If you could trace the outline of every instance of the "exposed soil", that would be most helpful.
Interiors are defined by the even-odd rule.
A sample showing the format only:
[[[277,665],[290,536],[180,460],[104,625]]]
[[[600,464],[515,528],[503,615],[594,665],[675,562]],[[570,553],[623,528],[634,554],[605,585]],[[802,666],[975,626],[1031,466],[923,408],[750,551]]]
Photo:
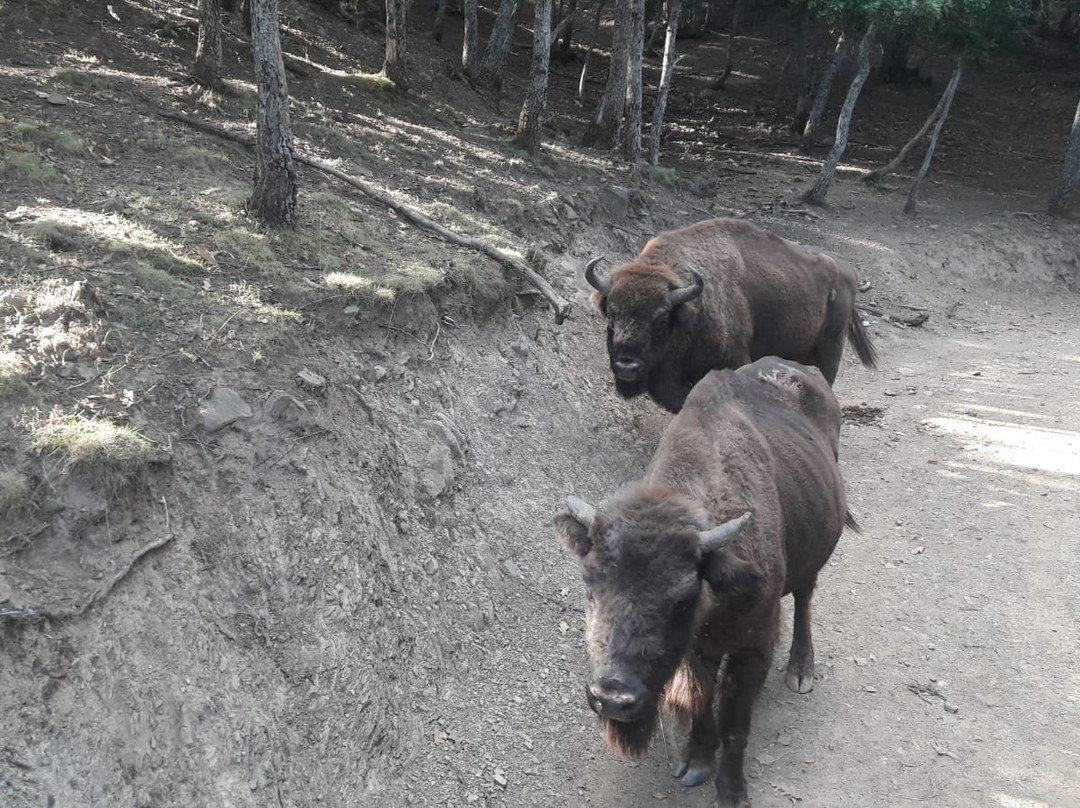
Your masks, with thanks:
[[[786,236],[834,251],[859,267],[867,312],[930,314],[919,328],[865,315],[885,367],[872,374],[847,355],[835,390],[846,410],[840,459],[862,535],[845,534],[814,600],[818,678],[811,695],[794,695],[774,673],[756,709],[747,766],[755,806],[1069,806],[1080,804],[1080,696],[1076,503],[1080,487],[1080,303],[1076,296],[1080,230],[1039,216],[1075,96],[1075,59],[1040,50],[971,72],[917,219],[901,218],[903,181],[868,189],[842,170],[826,210],[805,211],[795,199],[817,168],[753,109],[771,96],[785,45],[765,29],[739,40],[748,56],[721,104],[699,94],[724,52],[714,40],[692,43],[671,108],[677,187],[654,174],[636,180],[601,154],[576,148],[563,133],[580,128],[575,65],[559,70],[547,158],[530,162],[504,145],[529,53],[520,48],[500,101],[445,75],[458,43],[438,52],[423,39],[428,9],[416,9],[415,95],[400,97],[342,76],[379,66],[380,39],[287,2],[285,47],[309,72],[289,75],[299,147],[367,176],[448,224],[520,249],[576,307],[562,327],[530,291],[471,253],[443,245],[325,178],[306,171],[298,237],[260,234],[240,204],[252,171],[244,149],[152,115],[167,106],[240,128],[252,101],[241,83],[230,97],[206,97],[186,80],[195,42],[161,33],[160,19],[181,14],[144,3],[87,3],[61,17],[46,3],[9,4],[0,14],[0,133],[10,147],[19,121],[80,135],[93,154],[28,139],[54,175],[4,175],[1,209],[26,213],[0,223],[2,350],[30,360],[25,391],[1,398],[0,470],[17,469],[35,482],[39,509],[0,531],[0,802],[5,806],[335,805],[710,806],[711,787],[687,791],[666,773],[681,737],[671,725],[642,763],[612,758],[583,699],[582,587],[549,522],[570,493],[598,502],[642,472],[668,417],[647,401],[622,402],[613,393],[600,320],[589,311],[580,266],[593,253],[625,260],[655,231],[717,215],[744,215]],[[117,494],[92,470],[80,472],[26,448],[34,421],[55,408],[136,426],[155,442],[140,480]],[[861,166],[885,157],[933,104],[936,88],[870,88],[856,118],[852,159]],[[206,410],[216,388],[234,390],[251,413],[213,432]],[[396,297],[382,303],[326,285],[331,272],[354,272]],[[248,57],[234,36],[226,48],[231,77],[249,81]],[[177,258],[160,277],[136,262],[155,260],[151,242]],[[36,241],[30,228],[47,220],[69,228]],[[139,551],[157,542],[112,589],[103,590]],[[1032,86],[1057,64],[1060,81]],[[409,287],[434,272],[445,283]],[[631,190],[625,212],[612,187]],[[790,625],[776,653],[782,667]]]

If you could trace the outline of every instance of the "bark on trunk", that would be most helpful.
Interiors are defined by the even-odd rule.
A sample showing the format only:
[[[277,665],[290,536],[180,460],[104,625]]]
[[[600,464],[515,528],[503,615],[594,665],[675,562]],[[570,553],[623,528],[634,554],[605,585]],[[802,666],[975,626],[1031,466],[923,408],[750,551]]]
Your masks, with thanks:
[[[534,19],[534,39],[532,51],[530,87],[519,117],[515,143],[530,154],[536,154],[540,151],[542,123],[546,107],[546,102],[552,41],[551,26],[552,0],[535,0]]]
[[[626,97],[626,84],[628,64],[628,53],[630,4],[631,0],[615,0],[613,39],[607,79],[604,92],[599,100],[595,117],[586,138],[586,143],[608,148],[620,141]]]
[[[641,161],[643,108],[642,93],[642,69],[644,38],[645,0],[630,0],[630,37],[627,49],[627,69],[626,104],[623,146],[623,158],[633,166]]]
[[[264,223],[276,227],[292,226],[295,222],[297,199],[297,183],[294,148],[289,119],[287,87],[279,33],[278,0],[254,0],[252,8],[254,64],[257,84],[256,137],[256,160],[251,208]]]
[[[448,4],[448,0],[439,0],[435,19],[433,24],[432,35],[435,42],[441,43],[443,39]]]
[[[408,86],[406,61],[407,55],[407,45],[406,32],[408,7],[410,0],[386,0],[386,28],[385,57],[382,73],[397,86],[404,89]]]
[[[962,57],[958,57],[954,71],[943,96],[943,107],[935,125],[927,151],[922,164],[909,190],[907,201],[904,208],[904,215],[911,215],[915,212],[918,193],[921,184],[930,166],[942,128],[946,120],[962,74]]]
[[[212,89],[219,89],[222,84],[221,72],[222,54],[222,7],[221,0],[199,0],[198,6],[199,16],[199,27],[198,38],[193,76],[198,83]]]
[[[240,13],[245,33],[250,37],[253,35],[253,16],[254,12],[252,4],[252,0],[241,0]]]
[[[518,0],[501,0],[497,14],[495,24],[488,41],[485,53],[479,69],[477,80],[481,85],[496,89],[500,88],[514,32],[516,13],[519,5]]]
[[[1080,103],[1078,103],[1076,114],[1073,122],[1060,178],[1049,204],[1049,214],[1056,216],[1060,216],[1064,214],[1080,177]]]
[[[647,56],[652,53],[661,31],[665,29],[664,18],[665,2],[658,2],[656,6],[656,11],[647,42],[645,44],[643,53]]]
[[[735,40],[738,30],[743,0],[734,0],[731,25],[728,36],[727,46],[726,61],[724,69],[720,76],[710,85],[714,89],[722,89],[730,76],[733,68],[733,56]]]
[[[678,61],[675,52],[678,24],[682,8],[682,0],[668,0],[668,16],[661,79],[651,125],[651,131],[649,163],[654,166],[658,165],[663,120],[674,69]]]
[[[462,68],[466,75],[475,79],[479,72],[480,57],[478,25],[478,0],[463,0],[464,22],[464,36],[462,56]]]
[[[842,31],[835,47],[833,56],[823,72],[817,87],[812,106],[802,134],[801,145],[805,148],[814,144],[820,139],[820,129],[824,112],[831,90],[832,85],[841,65],[846,61],[850,48],[850,38],[847,33]]]
[[[578,9],[578,0],[570,0],[567,11],[567,18],[569,21],[566,27],[561,34],[561,38],[558,42],[557,53],[557,57],[560,62],[567,62],[573,60],[572,40],[573,42],[574,24]]]
[[[807,45],[810,14],[810,0],[803,0],[796,22],[795,43],[793,58],[795,74],[793,78],[797,91],[794,114],[790,128],[792,132],[802,133],[807,120],[812,102],[814,79],[808,64]]]
[[[591,58],[596,46],[599,32],[601,16],[607,0],[600,0],[597,6],[595,19],[590,44],[585,56],[578,84],[578,101],[583,100],[584,90]]]
[[[821,205],[826,196],[837,166],[847,144],[851,119],[858,97],[870,71],[869,50],[874,31],[874,26],[871,22],[862,38],[857,53],[857,72],[852,81],[839,116],[835,141],[823,164],[821,173],[816,183],[804,197],[804,202]]]

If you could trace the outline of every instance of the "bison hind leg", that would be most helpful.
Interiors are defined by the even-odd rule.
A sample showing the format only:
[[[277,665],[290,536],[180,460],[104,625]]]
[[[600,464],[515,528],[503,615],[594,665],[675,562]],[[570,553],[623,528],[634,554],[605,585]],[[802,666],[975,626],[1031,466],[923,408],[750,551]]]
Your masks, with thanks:
[[[814,588],[814,581],[808,585],[793,591],[794,603],[794,624],[793,637],[786,674],[786,686],[795,693],[805,694],[812,691],[814,679],[814,656],[811,627],[811,600]]]

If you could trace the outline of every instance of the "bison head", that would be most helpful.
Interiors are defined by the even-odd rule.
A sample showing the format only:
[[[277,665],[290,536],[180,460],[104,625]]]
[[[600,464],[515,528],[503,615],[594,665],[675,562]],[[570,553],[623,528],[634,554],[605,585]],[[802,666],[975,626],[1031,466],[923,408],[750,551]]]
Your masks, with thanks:
[[[607,344],[610,363],[615,379],[617,392],[627,399],[645,392],[647,379],[652,369],[664,362],[672,332],[678,327],[687,325],[691,314],[684,304],[699,298],[705,284],[700,275],[691,269],[693,284],[681,287],[677,276],[668,268],[649,264],[633,263],[616,268],[607,279],[597,276],[596,267],[602,258],[593,258],[585,268],[586,281],[596,290],[592,297],[593,305],[608,319]]]
[[[738,537],[750,514],[704,530],[702,509],[672,489],[636,485],[626,490],[599,513],[576,497],[568,500],[569,510],[554,519],[563,542],[579,560],[586,589],[586,630],[589,660],[586,700],[601,719],[609,746],[624,756],[639,757],[647,751],[654,730],[662,695],[690,647],[703,612],[703,581],[715,589],[750,588],[761,575],[757,567],[738,558],[724,547]]]

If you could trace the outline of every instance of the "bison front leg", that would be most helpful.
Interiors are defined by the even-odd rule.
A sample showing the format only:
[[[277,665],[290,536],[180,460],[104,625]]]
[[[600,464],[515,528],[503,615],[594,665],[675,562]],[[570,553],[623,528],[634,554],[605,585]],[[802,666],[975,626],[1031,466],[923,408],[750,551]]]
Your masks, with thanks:
[[[722,684],[721,723],[722,748],[716,785],[717,791],[716,808],[750,808],[744,772],[744,759],[749,733],[753,706],[767,676],[772,657],[772,635],[760,644],[740,650],[730,656]]]
[[[813,689],[814,673],[814,656],[811,626],[811,602],[814,586],[813,580],[809,585],[793,591],[794,605],[794,622],[793,637],[786,674],[786,683],[789,689],[800,694],[807,694]]]
[[[718,662],[703,660],[687,660],[676,676],[673,689],[669,696],[669,702],[675,711],[690,721],[690,733],[682,758],[674,765],[673,774],[684,786],[691,787],[700,785],[709,779],[713,771],[718,743],[718,736],[712,703]]]

